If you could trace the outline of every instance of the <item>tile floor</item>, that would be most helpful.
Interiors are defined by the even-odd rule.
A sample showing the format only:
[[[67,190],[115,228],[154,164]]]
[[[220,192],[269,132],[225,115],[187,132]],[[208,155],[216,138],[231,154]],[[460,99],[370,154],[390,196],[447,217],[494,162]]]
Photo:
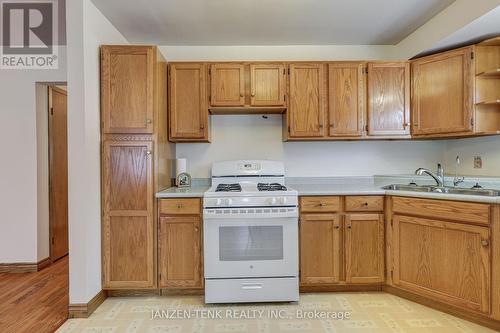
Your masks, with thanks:
[[[238,332],[261,333],[288,332],[297,333],[301,332],[350,333],[378,332],[403,333],[485,333],[494,331],[386,293],[313,293],[301,294],[300,303],[227,305],[204,305],[202,296],[123,297],[109,298],[87,319],[70,319],[56,332],[61,333],[77,332],[88,333],[181,333],[185,332],[198,333],[234,333]],[[314,315],[330,316],[330,319],[300,319],[300,314]],[[350,318],[341,320],[331,318],[340,314],[350,314]],[[218,315],[223,318],[217,320],[205,317]],[[256,318],[244,318],[245,314]],[[281,318],[277,319],[270,318],[273,315]],[[178,317],[173,320],[172,315]],[[177,312],[171,310],[182,310]]]

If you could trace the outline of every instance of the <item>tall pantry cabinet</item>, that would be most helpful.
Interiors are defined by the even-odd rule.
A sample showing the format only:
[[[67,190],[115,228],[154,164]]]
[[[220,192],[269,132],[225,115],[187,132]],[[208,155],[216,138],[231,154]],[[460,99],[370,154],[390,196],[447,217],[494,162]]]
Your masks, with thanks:
[[[103,289],[139,289],[156,288],[156,207],[155,192],[170,185],[171,179],[171,161],[174,157],[174,146],[167,141],[167,63],[155,46],[114,46],[101,46],[101,143],[102,243],[102,277]]]

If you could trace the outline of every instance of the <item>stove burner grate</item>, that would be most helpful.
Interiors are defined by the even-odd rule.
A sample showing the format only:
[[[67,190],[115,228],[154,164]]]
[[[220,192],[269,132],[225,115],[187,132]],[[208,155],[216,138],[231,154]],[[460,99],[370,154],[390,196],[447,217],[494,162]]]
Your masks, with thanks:
[[[257,185],[257,189],[260,191],[286,191],[287,189],[285,186],[278,183],[258,183]]]
[[[241,185],[236,183],[232,184],[221,184],[217,185],[215,192],[241,192]]]

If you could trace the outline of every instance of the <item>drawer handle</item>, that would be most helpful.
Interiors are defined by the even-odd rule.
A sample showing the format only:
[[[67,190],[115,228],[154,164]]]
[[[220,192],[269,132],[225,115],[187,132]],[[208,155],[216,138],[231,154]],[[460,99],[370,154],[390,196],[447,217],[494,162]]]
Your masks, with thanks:
[[[242,289],[250,290],[261,289],[263,288],[262,283],[246,283],[248,284],[243,283],[242,285]]]
[[[481,242],[482,246],[485,247],[489,246],[489,241],[485,239],[484,238]]]
[[[178,203],[180,204],[177,204],[177,208],[179,209],[183,208],[183,204],[182,203]]]

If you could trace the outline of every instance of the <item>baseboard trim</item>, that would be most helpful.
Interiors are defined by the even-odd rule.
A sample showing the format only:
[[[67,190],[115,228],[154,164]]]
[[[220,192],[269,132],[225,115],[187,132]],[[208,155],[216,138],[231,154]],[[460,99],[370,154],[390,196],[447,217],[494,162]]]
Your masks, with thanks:
[[[159,296],[160,294],[160,289],[107,289],[106,292],[108,297],[120,297],[139,296]]]
[[[68,311],[68,318],[87,318],[103,303],[107,296],[105,291],[102,290],[94,296],[88,303],[83,303],[69,304]]]
[[[0,273],[17,273],[36,272],[41,270],[45,268],[51,264],[50,256],[37,262],[32,262],[10,263],[0,263]]]
[[[382,290],[388,293],[429,307],[449,314],[463,319],[495,330],[500,331],[500,321],[488,317],[479,313],[476,313],[462,309],[461,308],[444,303],[434,300],[428,298],[394,286],[385,285]]]

